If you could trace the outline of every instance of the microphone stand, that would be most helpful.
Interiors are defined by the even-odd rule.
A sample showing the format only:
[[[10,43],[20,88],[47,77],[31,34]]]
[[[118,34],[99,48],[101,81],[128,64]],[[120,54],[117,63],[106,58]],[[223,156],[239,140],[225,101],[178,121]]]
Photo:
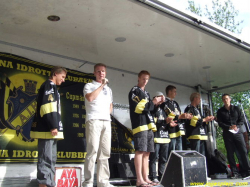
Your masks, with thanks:
[[[249,126],[247,122],[246,116],[242,105],[241,101],[239,101],[241,108],[244,118],[245,124],[247,125],[245,125],[247,128],[248,134],[250,131]]]
[[[247,122],[246,116],[242,105],[241,101],[239,101],[241,108],[244,118],[246,126],[245,124],[246,127],[247,125],[248,134],[250,131],[249,126]],[[250,176],[246,176],[248,177],[242,178],[242,180],[246,180],[250,178]]]

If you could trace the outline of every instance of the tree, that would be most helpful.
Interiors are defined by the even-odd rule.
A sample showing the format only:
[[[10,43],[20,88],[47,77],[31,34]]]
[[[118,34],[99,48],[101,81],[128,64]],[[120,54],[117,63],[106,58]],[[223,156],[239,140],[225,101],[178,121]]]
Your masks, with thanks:
[[[200,4],[197,8],[193,1],[188,1],[189,5],[190,6],[186,9],[189,10],[194,13],[202,17],[202,11],[200,7]]]
[[[212,7],[211,12],[209,9],[207,5],[205,5],[205,9],[206,13],[203,14],[199,4],[198,6],[194,4],[194,2],[189,0],[188,3],[189,3],[189,7],[187,9],[196,14],[202,17],[202,15],[203,15],[209,19],[209,20],[218,25],[230,31],[235,33],[240,34],[242,29],[239,29],[240,24],[244,23],[243,22],[243,20],[239,21],[236,20],[237,15],[238,17],[239,11],[237,10],[235,10],[233,3],[232,4],[231,0],[224,1],[224,5],[218,0],[212,0]]]

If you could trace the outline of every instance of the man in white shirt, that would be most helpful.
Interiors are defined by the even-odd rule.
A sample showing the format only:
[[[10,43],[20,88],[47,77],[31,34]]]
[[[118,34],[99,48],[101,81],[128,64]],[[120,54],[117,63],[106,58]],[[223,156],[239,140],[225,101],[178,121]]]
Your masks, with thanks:
[[[84,176],[85,180],[83,184],[84,187],[93,187],[94,175],[95,162],[97,161],[97,187],[107,187],[112,186],[109,182],[110,173],[108,159],[110,158],[111,142],[111,121],[110,114],[112,110],[112,101],[113,103],[112,90],[107,86],[108,80],[104,77],[106,77],[106,65],[101,63],[94,65],[94,73],[96,80],[86,84],[83,91],[85,97],[86,117],[86,127],[85,131],[87,148],[87,154],[85,159],[84,172]]]

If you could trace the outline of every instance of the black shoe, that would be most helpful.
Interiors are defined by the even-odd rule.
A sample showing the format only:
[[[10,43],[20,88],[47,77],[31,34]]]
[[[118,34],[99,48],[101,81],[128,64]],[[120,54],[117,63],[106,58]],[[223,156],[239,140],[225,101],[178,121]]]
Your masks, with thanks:
[[[250,173],[248,172],[244,173],[241,174],[242,178],[245,178],[250,176]]]

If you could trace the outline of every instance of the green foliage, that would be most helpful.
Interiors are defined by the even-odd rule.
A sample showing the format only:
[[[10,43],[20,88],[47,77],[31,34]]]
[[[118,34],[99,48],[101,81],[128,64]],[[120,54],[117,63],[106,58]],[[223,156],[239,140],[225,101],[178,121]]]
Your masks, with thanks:
[[[240,24],[244,23],[243,22],[243,20],[239,21],[236,20],[237,15],[238,17],[239,11],[237,10],[235,10],[233,3],[232,4],[231,0],[224,1],[223,0],[224,4],[218,0],[212,0],[212,8],[208,9],[210,8],[206,5],[205,4],[205,9],[206,13],[204,13],[205,18],[206,17],[214,23],[232,32],[240,34],[242,30],[243,29],[239,29]],[[194,4],[194,2],[189,0],[188,3],[189,3],[189,7],[186,9],[202,17],[202,11],[199,4],[199,6],[198,6]]]
[[[202,11],[200,7],[200,4],[197,8],[193,1],[188,0],[190,1],[187,2],[189,3],[189,7],[187,9],[196,14],[202,17]]]
[[[241,103],[245,111],[245,112],[249,114],[250,98],[250,90],[248,90],[246,91],[239,92],[232,94],[230,94],[231,98],[231,104],[235,105],[240,106],[239,100]],[[215,116],[216,116],[217,110],[224,105],[222,101],[222,95],[224,94],[217,92],[213,92],[212,95],[213,111]],[[250,116],[248,116],[248,119],[250,119]]]

